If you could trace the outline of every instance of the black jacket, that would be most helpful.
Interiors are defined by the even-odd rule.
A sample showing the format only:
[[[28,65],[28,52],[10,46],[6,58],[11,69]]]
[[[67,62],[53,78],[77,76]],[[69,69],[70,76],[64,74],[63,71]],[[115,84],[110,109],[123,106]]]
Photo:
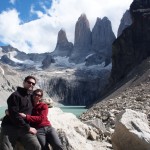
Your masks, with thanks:
[[[18,113],[20,113],[31,114],[33,106],[32,103],[31,98],[32,100],[32,93],[28,91],[24,88],[18,87],[16,91],[10,95],[8,99],[7,98],[7,103],[8,107],[9,115],[6,115],[3,119],[2,123],[2,127],[6,125],[12,125],[17,127],[22,128],[28,131],[30,127],[29,123],[22,118]]]

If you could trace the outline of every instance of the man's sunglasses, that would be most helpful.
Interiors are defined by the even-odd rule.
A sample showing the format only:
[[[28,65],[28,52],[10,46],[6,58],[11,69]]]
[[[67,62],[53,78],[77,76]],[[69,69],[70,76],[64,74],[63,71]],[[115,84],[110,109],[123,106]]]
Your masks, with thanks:
[[[34,96],[41,97],[43,96],[40,94],[34,93]]]
[[[35,86],[35,83],[34,83],[30,81],[26,81],[27,83],[32,85]]]

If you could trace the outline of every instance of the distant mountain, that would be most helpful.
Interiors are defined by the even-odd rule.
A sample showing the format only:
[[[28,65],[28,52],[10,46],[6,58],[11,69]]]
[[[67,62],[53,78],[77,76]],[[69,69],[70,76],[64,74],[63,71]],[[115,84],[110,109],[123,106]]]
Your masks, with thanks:
[[[69,59],[70,62],[79,63],[85,62],[84,61],[86,56],[90,54],[91,52],[91,43],[92,45],[91,33],[90,29],[89,22],[85,14],[82,14],[79,18],[77,22],[76,21],[75,31],[75,35],[74,46],[73,50]]]
[[[112,47],[111,49],[112,42],[116,39],[114,34],[112,30],[111,23],[108,19],[109,18],[105,17],[101,20],[100,18],[97,18],[97,20],[93,29],[92,32],[90,31],[89,22],[85,14],[82,14],[79,18],[76,24],[75,31],[75,38],[73,50],[69,58],[70,63],[71,62],[78,63],[76,64],[81,63],[85,62],[85,63],[87,66],[99,64],[103,63],[109,64],[111,61],[111,55]]]
[[[51,53],[52,56],[56,56],[69,57],[71,54],[73,49],[73,45],[70,41],[69,43],[66,35],[66,32],[65,31],[61,29],[58,33],[57,43],[56,46],[55,50]]]
[[[41,66],[42,68],[42,62],[46,56],[48,54],[46,53],[41,54],[35,53],[27,54],[18,50],[18,49],[11,47],[13,46],[7,45],[9,46],[1,46],[0,49],[0,62],[4,63],[17,68],[20,69],[27,69],[29,68],[40,69]]]
[[[0,60],[3,63],[8,64],[11,66],[16,67],[19,69],[29,69],[31,68],[36,70],[37,69],[46,69],[51,66],[51,64],[57,63],[57,57],[65,57],[67,61],[68,59],[68,64],[70,63],[79,64],[83,63],[87,66],[102,64],[106,66],[111,63],[111,59],[112,49],[111,45],[116,38],[112,30],[111,23],[106,16],[102,19],[98,18],[91,32],[89,22],[85,14],[82,14],[76,23],[75,30],[75,37],[74,44],[68,41],[66,34],[66,33],[62,28],[58,33],[57,42],[56,47],[53,52],[49,53],[40,53],[42,54],[35,53],[27,54],[9,45],[7,46],[1,46],[0,55],[1,59]]]
[[[121,22],[118,29],[117,37],[118,37],[122,34],[123,30],[132,24],[132,20],[131,15],[129,10],[127,10],[124,14],[121,20]]]
[[[61,29],[58,34],[57,42],[56,47],[54,51],[50,53],[45,53],[39,54],[37,53],[27,54],[16,49],[10,46],[1,46],[0,51],[0,61],[11,66],[15,69],[24,74],[34,74],[39,80],[39,86],[44,90],[52,97],[54,101],[58,101],[64,104],[77,105],[88,105],[93,103],[101,95],[101,91],[106,85],[110,76],[111,66],[111,57],[112,49],[111,45],[115,39],[115,36],[112,30],[111,23],[106,16],[102,19],[99,18],[98,17],[94,27],[91,32],[90,29],[89,22],[84,13],[79,18],[76,24],[75,31],[75,40],[74,45],[68,41],[65,31]]]
[[[87,66],[90,65],[100,64],[104,62],[106,66],[107,65],[110,63],[111,63],[112,48],[112,44],[115,39],[116,39],[114,34],[112,30],[111,23],[108,19],[107,17],[102,18],[104,19],[97,18],[97,20],[93,28],[92,33],[92,40],[91,51],[91,55],[87,56],[86,59],[86,64]]]

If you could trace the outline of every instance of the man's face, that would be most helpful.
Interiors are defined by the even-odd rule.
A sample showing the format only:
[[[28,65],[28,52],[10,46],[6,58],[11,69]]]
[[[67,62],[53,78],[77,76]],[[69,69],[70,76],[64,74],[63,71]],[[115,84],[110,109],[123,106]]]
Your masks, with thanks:
[[[30,90],[32,91],[35,85],[35,80],[31,78],[26,81],[24,81],[23,85],[25,89]]]

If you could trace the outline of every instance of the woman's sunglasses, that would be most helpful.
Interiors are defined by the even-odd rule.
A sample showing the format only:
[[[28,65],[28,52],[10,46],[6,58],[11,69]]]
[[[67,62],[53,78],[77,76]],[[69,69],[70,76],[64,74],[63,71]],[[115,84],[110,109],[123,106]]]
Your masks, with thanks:
[[[43,96],[40,94],[34,93],[34,96],[41,97]]]

